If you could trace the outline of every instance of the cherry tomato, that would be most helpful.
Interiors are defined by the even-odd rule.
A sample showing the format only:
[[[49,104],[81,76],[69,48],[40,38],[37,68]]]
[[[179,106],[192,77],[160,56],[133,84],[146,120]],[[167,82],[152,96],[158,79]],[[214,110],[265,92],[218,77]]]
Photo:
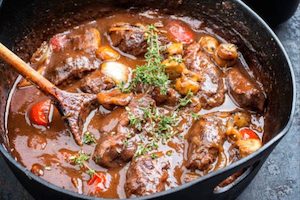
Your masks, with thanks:
[[[49,125],[50,122],[49,117],[51,106],[51,100],[48,99],[48,100],[41,101],[33,105],[31,108],[29,115],[31,122],[32,123],[36,125],[46,126]]]
[[[63,36],[57,35],[53,37],[50,40],[50,44],[53,50],[53,51],[57,52],[61,50],[63,48],[66,41],[66,40],[65,36]]]
[[[260,140],[260,139],[256,133],[252,130],[247,128],[245,128],[239,131],[242,137],[242,139],[246,140],[247,139],[256,139]]]
[[[167,26],[168,33],[170,38],[176,42],[180,42],[188,44],[194,41],[194,35],[193,31],[189,28],[188,27],[188,26],[181,22],[177,21],[171,21]]]
[[[105,187],[107,187],[106,184],[107,180],[105,174],[103,173],[96,173],[98,174],[94,174],[90,180],[89,180],[87,184],[90,185],[95,185],[95,189],[98,190],[104,190],[108,189]]]

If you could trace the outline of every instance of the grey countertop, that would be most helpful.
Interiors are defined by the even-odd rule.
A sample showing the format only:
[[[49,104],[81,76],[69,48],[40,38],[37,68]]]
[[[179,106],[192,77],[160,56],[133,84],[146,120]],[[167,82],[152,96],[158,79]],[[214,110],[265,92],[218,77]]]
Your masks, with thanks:
[[[293,200],[300,199],[300,132],[298,132],[300,128],[300,94],[298,94],[296,115],[292,126],[289,132],[271,154],[253,181],[238,198],[238,200]],[[293,65],[298,89],[300,88],[300,6],[295,15],[287,22],[276,28],[275,31],[285,47]],[[34,200],[20,184],[9,169],[0,156],[0,200]]]

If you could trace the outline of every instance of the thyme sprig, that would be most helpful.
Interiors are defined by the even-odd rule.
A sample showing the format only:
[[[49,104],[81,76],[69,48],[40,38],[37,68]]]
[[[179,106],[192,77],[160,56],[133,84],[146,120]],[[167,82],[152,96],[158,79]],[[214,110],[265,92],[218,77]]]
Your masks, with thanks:
[[[128,92],[135,88],[142,86],[143,91],[147,91],[151,87],[156,87],[160,88],[160,93],[165,95],[169,86],[170,82],[168,75],[166,74],[164,65],[162,64],[163,58],[160,52],[162,48],[159,41],[158,30],[154,25],[148,25],[146,29],[145,35],[147,39],[147,51],[145,54],[145,59],[146,63],[144,65],[138,66],[133,71],[133,78],[127,87],[124,83],[120,84],[119,87],[122,92]]]

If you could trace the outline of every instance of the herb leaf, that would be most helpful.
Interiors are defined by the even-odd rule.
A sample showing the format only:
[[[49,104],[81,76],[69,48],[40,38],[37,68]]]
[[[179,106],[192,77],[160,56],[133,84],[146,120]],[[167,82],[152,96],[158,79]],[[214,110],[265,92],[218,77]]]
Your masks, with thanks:
[[[160,88],[161,94],[165,95],[169,86],[170,82],[168,75],[165,72],[165,68],[162,64],[163,57],[160,52],[162,48],[160,45],[159,38],[157,32],[158,32],[157,28],[153,25],[148,25],[145,35],[146,35],[148,47],[145,56],[146,64],[137,67],[133,72],[133,78],[128,87],[120,86],[121,90],[125,91],[129,91],[134,88],[142,86],[144,90],[152,86]]]
[[[85,132],[84,136],[83,137],[83,143],[86,144],[90,145],[91,144],[95,144],[96,142],[95,136],[89,132]]]
[[[81,167],[82,167],[86,164],[84,163],[90,159],[90,155],[83,152],[84,151],[79,151],[77,155],[71,156],[69,158],[70,161],[75,164]]]
[[[179,105],[180,107],[184,107],[191,103],[192,103],[192,99],[194,95],[190,90],[185,97],[180,99],[179,101]]]

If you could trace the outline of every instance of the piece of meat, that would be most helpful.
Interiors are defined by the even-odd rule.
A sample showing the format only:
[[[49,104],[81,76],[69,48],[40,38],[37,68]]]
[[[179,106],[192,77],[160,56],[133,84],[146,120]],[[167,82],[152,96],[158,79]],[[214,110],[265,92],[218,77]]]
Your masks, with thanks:
[[[219,106],[224,103],[225,97],[225,93],[226,91],[224,86],[223,75],[219,68],[211,61],[210,57],[200,50],[200,45],[197,43],[193,43],[187,47],[184,57],[185,63],[189,70],[193,72],[198,74],[200,78],[199,82],[200,84],[200,89],[197,96],[199,96],[202,107],[206,109],[209,109],[213,107]]]
[[[146,28],[144,25],[140,24],[133,24],[121,22],[119,23],[113,24],[109,30],[109,34],[112,45],[118,48],[125,53],[130,54],[136,56],[140,56],[144,55],[147,51],[147,43],[145,35]],[[169,42],[166,36],[162,34],[159,31],[158,39],[162,46],[163,45],[167,44]]]
[[[134,97],[129,104],[128,107],[129,112],[133,114],[136,118],[138,118],[142,119],[144,114],[143,108],[148,108],[156,106],[156,104],[154,100],[152,99],[150,95],[146,94],[139,94]]]
[[[121,114],[118,123],[116,131],[113,133],[108,133],[101,137],[99,141],[96,146],[93,156],[93,160],[99,165],[106,167],[117,167],[122,166],[132,159],[135,153],[136,149],[136,144],[134,136],[135,131],[129,125],[129,120],[128,113],[129,111],[136,116],[143,117],[143,112],[140,108],[146,108],[150,106],[155,105],[155,101],[148,95],[136,95],[131,101],[128,106],[128,111]],[[127,136],[130,135],[130,137]]]
[[[136,56],[138,56],[144,54],[147,50],[147,43],[144,35],[145,31],[145,28],[141,25],[135,25],[127,23],[117,23],[113,25],[112,26],[109,31],[110,38],[112,42],[113,46],[117,47],[122,51],[129,54]]]
[[[88,28],[79,27],[78,29],[74,29],[72,32],[68,32],[56,35],[52,38],[50,40],[49,44],[52,50],[51,54],[45,63],[45,68],[44,76],[49,80],[56,85],[65,84],[69,82],[73,79],[80,78],[88,72],[92,71],[99,68],[100,64],[100,60],[96,58],[95,52],[98,48],[100,44],[100,35],[99,31],[94,28]]]
[[[115,82],[110,78],[101,73],[101,71],[100,70],[96,70],[84,78],[82,83],[80,86],[80,88],[83,92],[88,93],[92,93],[96,94],[99,93],[104,90],[109,90],[115,87]]]
[[[114,134],[110,134],[103,137],[101,137],[96,146],[95,149],[93,156],[93,160],[99,165],[104,167],[111,168],[119,167],[124,165],[131,160],[135,153],[136,149],[136,145],[133,143],[127,143],[130,145],[125,145],[127,140],[126,135],[118,132],[119,133]]]
[[[84,74],[85,73],[96,69],[99,67],[100,63],[99,61],[92,59],[86,56],[82,56],[78,55],[73,57],[68,57],[63,61],[59,63],[56,63],[56,64],[55,68],[54,66],[46,69],[45,76],[47,79],[56,85],[61,85],[59,84],[65,83],[72,79],[77,78],[81,78]]]
[[[224,143],[226,138],[225,131],[225,126],[222,120],[218,117],[218,113],[214,114],[209,114],[204,116],[199,120],[195,122],[189,131],[187,135],[188,146],[187,159],[187,163],[186,167],[189,169],[198,169],[202,171],[206,171],[210,170],[210,165],[216,161]]]
[[[244,72],[243,72],[237,68],[233,68],[228,71],[227,76],[227,84],[229,89],[229,93],[231,96],[240,107],[247,108],[255,110],[262,112],[264,108],[265,101],[265,97],[264,93],[256,82],[250,78],[250,76]]]
[[[168,176],[167,168],[168,169],[170,164],[162,158],[152,159],[150,155],[145,155],[136,158],[132,161],[129,167],[126,175],[125,190],[127,197],[142,196],[148,195],[159,192],[164,191],[167,182]]]
[[[155,101],[157,105],[168,105],[173,106],[177,105],[181,96],[180,95],[177,91],[171,88],[169,88],[166,95],[161,94],[159,88],[155,88],[152,92],[151,95],[152,97]]]

